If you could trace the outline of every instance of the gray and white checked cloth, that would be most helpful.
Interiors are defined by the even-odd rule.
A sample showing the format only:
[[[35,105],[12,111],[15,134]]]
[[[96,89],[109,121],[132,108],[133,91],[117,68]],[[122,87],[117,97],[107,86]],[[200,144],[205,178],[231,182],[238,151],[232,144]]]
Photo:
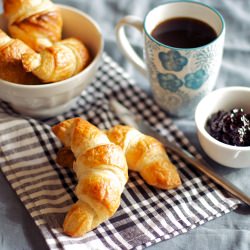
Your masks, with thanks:
[[[151,98],[147,96],[111,58],[104,54],[102,65],[99,69],[94,80],[77,100],[76,104],[67,112],[59,116],[41,121],[22,116],[16,113],[4,102],[0,102],[0,168],[41,231],[50,249],[141,249],[161,241],[166,240],[188,231],[208,221],[221,216],[235,209],[240,202],[236,199],[227,197],[219,187],[205,176],[195,171],[175,154],[169,154],[171,160],[177,167],[183,183],[177,190],[164,191],[148,186],[137,173],[130,172],[128,182],[122,195],[121,205],[115,215],[96,229],[80,238],[71,238],[63,234],[62,225],[65,214],[76,200],[74,189],[77,181],[71,169],[61,168],[55,161],[57,151],[62,145],[55,137],[51,131],[51,126],[63,120],[74,117],[82,117],[102,129],[107,129],[120,122],[108,105],[111,97],[115,98],[125,106],[146,121],[161,134],[176,142],[196,157],[201,157],[180,130],[174,125],[172,121],[155,103]]]

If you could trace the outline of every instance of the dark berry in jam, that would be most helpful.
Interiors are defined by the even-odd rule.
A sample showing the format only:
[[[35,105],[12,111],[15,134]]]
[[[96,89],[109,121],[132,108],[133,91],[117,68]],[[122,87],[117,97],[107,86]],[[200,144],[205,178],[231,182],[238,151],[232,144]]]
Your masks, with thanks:
[[[211,115],[211,116],[207,121],[206,125],[206,129],[210,135],[219,141],[230,145],[239,146],[250,146],[250,114],[246,114],[242,108],[235,108],[228,112],[226,111],[219,111]]]

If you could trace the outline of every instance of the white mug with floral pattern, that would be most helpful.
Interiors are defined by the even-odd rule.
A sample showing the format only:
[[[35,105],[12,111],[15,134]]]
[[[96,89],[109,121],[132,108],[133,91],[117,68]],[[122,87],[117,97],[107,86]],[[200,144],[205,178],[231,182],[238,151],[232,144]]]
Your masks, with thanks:
[[[149,78],[154,98],[159,105],[171,115],[178,117],[189,116],[193,116],[197,103],[209,92],[215,87],[216,81],[218,75],[222,60],[225,32],[225,23],[223,18],[219,12],[213,8],[202,3],[190,1],[171,1],[154,8],[145,16],[144,21],[134,16],[126,16],[119,21],[116,27],[116,36],[118,45],[124,54],[135,66],[140,72]],[[168,19],[176,18],[183,17],[197,19],[206,23],[213,28],[217,36],[213,41],[200,47],[192,48],[177,48],[166,45],[156,40],[151,34],[155,27],[159,24]],[[143,33],[144,39],[144,60],[139,56],[132,47],[125,33],[124,27],[128,25],[134,27]]]

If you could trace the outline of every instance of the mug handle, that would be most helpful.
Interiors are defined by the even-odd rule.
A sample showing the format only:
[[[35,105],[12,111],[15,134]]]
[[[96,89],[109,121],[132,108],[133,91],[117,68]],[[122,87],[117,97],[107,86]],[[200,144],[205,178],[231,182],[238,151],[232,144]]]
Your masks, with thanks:
[[[134,16],[125,16],[120,20],[116,26],[115,30],[116,32],[116,39],[119,47],[125,56],[142,74],[146,76],[147,74],[147,70],[146,65],[142,58],[138,55],[131,45],[125,33],[125,26],[130,26],[135,28],[141,32],[143,35],[143,22],[138,17]]]

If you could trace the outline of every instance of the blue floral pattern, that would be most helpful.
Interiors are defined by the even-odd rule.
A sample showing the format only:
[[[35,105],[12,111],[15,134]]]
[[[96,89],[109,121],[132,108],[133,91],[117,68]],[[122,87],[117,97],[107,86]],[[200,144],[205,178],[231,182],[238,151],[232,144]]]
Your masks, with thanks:
[[[167,70],[174,71],[178,72],[182,70],[184,66],[188,63],[188,59],[187,58],[183,56],[177,51],[176,51],[171,50],[166,53],[164,52],[160,52],[158,55],[163,67]]]
[[[212,89],[215,83],[211,77],[218,73],[219,65],[222,58],[222,52],[220,49],[220,45],[212,44],[201,49],[189,50],[182,50],[166,48],[156,43],[146,36],[146,41],[145,54],[148,71],[147,74],[150,78],[153,92],[158,104],[169,113],[178,116],[193,115],[198,101],[207,93]]]
[[[185,75],[184,79],[184,83],[185,87],[192,89],[199,89],[208,78],[209,76],[208,74],[205,70],[201,69],[200,69],[196,71],[196,72]]]
[[[183,87],[183,81],[179,79],[176,75],[168,73],[169,74],[165,74],[159,73],[157,75],[158,81],[161,87],[165,89],[167,89],[172,92],[176,92],[182,85]]]

